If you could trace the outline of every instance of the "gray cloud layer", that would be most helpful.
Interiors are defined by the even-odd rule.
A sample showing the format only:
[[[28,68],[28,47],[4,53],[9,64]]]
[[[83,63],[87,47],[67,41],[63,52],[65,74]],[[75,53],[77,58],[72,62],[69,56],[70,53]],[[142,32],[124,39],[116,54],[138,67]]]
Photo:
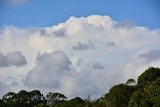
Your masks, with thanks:
[[[14,51],[16,52],[9,53],[5,55],[1,52],[0,53],[0,67],[4,67],[15,66],[21,66],[27,64],[27,62],[25,58],[22,54],[22,53],[18,51]]]

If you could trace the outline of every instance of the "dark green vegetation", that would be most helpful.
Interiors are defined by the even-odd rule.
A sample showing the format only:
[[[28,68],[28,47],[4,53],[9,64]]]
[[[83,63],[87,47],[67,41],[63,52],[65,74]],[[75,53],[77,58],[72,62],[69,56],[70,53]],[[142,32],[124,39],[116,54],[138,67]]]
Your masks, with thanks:
[[[18,93],[10,92],[4,95],[2,99],[0,101],[0,107],[160,107],[160,70],[159,68],[149,67],[144,73],[139,76],[137,82],[137,86],[134,79],[129,79],[124,85],[123,83],[118,85],[113,86],[109,91],[110,92],[106,94],[102,97],[92,102],[89,98],[85,100],[78,97],[69,100],[68,101],[66,96],[60,93],[54,93],[50,92],[44,97],[39,90],[34,90],[29,92],[22,90]]]

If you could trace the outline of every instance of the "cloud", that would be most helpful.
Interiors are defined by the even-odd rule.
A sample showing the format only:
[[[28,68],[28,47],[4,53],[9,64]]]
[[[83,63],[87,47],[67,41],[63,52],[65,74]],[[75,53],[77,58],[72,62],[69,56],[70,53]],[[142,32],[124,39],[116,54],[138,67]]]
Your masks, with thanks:
[[[158,61],[160,58],[160,50],[152,50],[147,53],[143,53],[139,54],[139,57],[144,59],[148,62],[154,61]]]
[[[56,37],[66,37],[67,36],[66,33],[65,29],[59,29],[61,30],[57,30],[52,33],[52,35],[54,35]]]
[[[22,53],[18,51],[14,51],[16,52],[9,53],[5,55],[4,54],[0,52],[0,67],[4,67],[15,66],[21,66],[27,64],[27,62],[25,58],[22,54]]]
[[[2,93],[8,93],[6,92],[10,89],[9,88],[7,85],[0,81],[0,96],[1,96],[5,95]]]
[[[9,66],[9,64],[5,55],[2,54],[4,53],[0,53],[0,67],[4,67]]]
[[[115,46],[116,45],[115,42],[111,41],[113,42],[107,42],[104,44],[108,47]]]
[[[93,65],[93,68],[96,69],[106,69],[99,63],[97,63]]]
[[[90,15],[92,16],[78,18],[74,17],[70,17],[66,22],[55,25],[51,27],[33,28],[20,28],[9,26],[1,28],[0,33],[0,64],[1,68],[0,73],[0,78],[4,85],[8,85],[12,91],[17,91],[23,88],[29,90],[37,88],[41,90],[44,93],[51,91],[63,92],[66,96],[72,97],[79,96],[85,98],[90,94],[91,98],[96,98],[101,96],[105,93],[114,85],[119,83],[126,82],[130,78],[136,78],[146,69],[150,66],[160,67],[159,50],[160,49],[156,46],[160,46],[160,30],[158,29],[151,30],[145,27],[130,24],[129,22],[121,23],[115,21],[108,16],[94,15]],[[26,61],[23,60],[26,59],[27,61],[27,65],[22,67],[16,67],[19,66]],[[22,54],[15,52],[17,49]]]
[[[118,27],[125,28],[129,29],[135,27],[137,25],[131,20],[127,20],[119,22],[116,26]]]
[[[18,51],[14,51],[16,52],[8,53],[6,57],[7,57],[8,61],[10,64],[10,65],[21,66],[27,64],[27,62],[25,58],[22,54],[22,53]]]
[[[87,41],[87,43],[83,42],[85,43],[83,43],[79,41],[76,46],[73,46],[73,49],[76,50],[82,51],[82,50],[95,49],[95,47],[94,42],[90,41]]]
[[[60,75],[61,75],[66,72],[69,72],[70,68],[71,67],[69,67],[71,63],[69,59],[64,53],[60,51],[56,51],[56,52],[49,54],[50,53],[45,53],[41,55],[38,55],[36,59],[37,63],[36,61],[36,66],[28,73],[26,78],[25,81],[26,85],[33,87],[39,87],[58,88],[60,83],[60,78],[61,80]]]

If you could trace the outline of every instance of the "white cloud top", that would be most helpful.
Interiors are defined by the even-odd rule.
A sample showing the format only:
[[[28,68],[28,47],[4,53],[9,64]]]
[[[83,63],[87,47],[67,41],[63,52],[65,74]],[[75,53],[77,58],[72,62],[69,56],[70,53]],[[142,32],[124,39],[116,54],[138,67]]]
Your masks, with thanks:
[[[160,67],[160,46],[160,30],[157,29],[153,30],[143,27],[136,26],[132,24],[122,24],[115,21],[108,16],[93,15],[91,16],[78,18],[72,17],[68,19],[65,23],[61,23],[57,25],[52,27],[36,28],[28,28],[22,29],[10,26],[5,27],[0,30],[0,52],[1,50],[0,59],[0,65],[6,64],[6,56],[2,53],[11,53],[15,51],[21,52],[25,57],[27,61],[27,65],[22,67],[18,61],[21,59],[16,53],[10,54],[7,56],[11,58],[10,62],[18,66],[2,67],[0,69],[0,87],[3,87],[1,94],[5,94],[3,90],[13,91],[23,89],[29,90],[37,88],[45,93],[49,91],[58,91],[63,93],[70,97],[80,96],[86,98],[89,94],[93,98],[98,97],[106,93],[109,88],[114,85],[122,82],[126,82],[130,78],[135,78],[143,72],[147,68],[150,66]]]

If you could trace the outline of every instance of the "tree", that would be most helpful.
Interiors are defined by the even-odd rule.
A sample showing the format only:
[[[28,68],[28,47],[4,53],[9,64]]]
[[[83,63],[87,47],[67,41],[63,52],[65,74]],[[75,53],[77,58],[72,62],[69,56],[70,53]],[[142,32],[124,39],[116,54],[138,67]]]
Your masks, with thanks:
[[[14,92],[9,92],[2,97],[4,101],[5,101],[13,97],[15,94]]]
[[[22,90],[16,94],[14,92],[10,92],[3,96],[3,101],[6,102],[7,106],[8,107],[33,107],[35,105],[40,104],[38,103],[46,104],[46,100],[44,99],[43,94],[41,94],[39,90],[34,90],[30,92],[24,91],[26,90]]]
[[[25,107],[29,106],[28,100],[29,100],[28,92],[23,90],[22,89],[19,93],[15,94],[14,92],[10,92],[3,96],[3,101],[5,101],[7,105],[7,107],[23,107],[21,106]]]
[[[152,82],[144,88],[145,92],[146,95],[149,101],[153,106],[154,107],[160,107],[160,77],[159,77],[154,81]]]
[[[135,83],[136,83],[134,79],[128,79],[126,83],[128,85],[135,85]]]
[[[5,102],[7,106],[8,107],[16,107],[14,97],[16,94],[13,92],[9,92],[2,97],[3,102]]]
[[[158,76],[159,78],[160,74],[160,69],[158,68],[151,67],[149,68],[143,73],[138,77],[138,81],[137,85],[143,85],[148,83],[152,81],[155,81]]]
[[[7,107],[6,101],[5,103],[4,101],[0,99],[0,107]]]
[[[150,107],[150,105],[148,101],[149,100],[144,97],[146,97],[144,91],[144,89],[142,88],[138,88],[140,89],[136,90],[131,98],[129,103],[129,107]]]
[[[49,106],[53,105],[58,102],[65,101],[66,98],[67,100],[67,98],[64,94],[58,93],[54,93],[50,92],[46,95],[47,105],[49,105]]]
[[[72,99],[67,101],[59,102],[54,105],[54,107],[89,107],[87,103],[82,99],[80,97],[76,97]]]
[[[36,105],[40,103],[45,104],[46,104],[46,101],[43,95],[44,94],[40,94],[42,93],[38,90],[34,90],[29,92],[29,97],[30,101],[29,101],[31,105]]]
[[[68,101],[71,103],[75,105],[76,104],[84,103],[85,101],[79,97],[76,97]]]
[[[107,107],[105,102],[103,102],[105,101],[100,99],[102,98],[98,99],[92,103],[92,107]]]
[[[132,94],[135,90],[135,87],[133,86],[129,86],[125,84],[118,84],[120,85],[116,85],[114,86],[110,89],[108,94],[106,94],[103,100],[106,104],[107,107],[127,107],[130,100],[130,98]]]
[[[151,82],[145,86],[142,87],[137,89],[134,93],[132,97],[131,98],[130,102],[129,103],[129,107],[160,107],[160,78],[159,76],[156,80]]]
[[[46,105],[47,104],[40,103],[34,106],[35,107],[50,107]]]
[[[23,90],[22,90],[14,96],[14,100],[16,101],[16,105],[20,107],[21,106],[29,106],[29,93],[27,91]]]

